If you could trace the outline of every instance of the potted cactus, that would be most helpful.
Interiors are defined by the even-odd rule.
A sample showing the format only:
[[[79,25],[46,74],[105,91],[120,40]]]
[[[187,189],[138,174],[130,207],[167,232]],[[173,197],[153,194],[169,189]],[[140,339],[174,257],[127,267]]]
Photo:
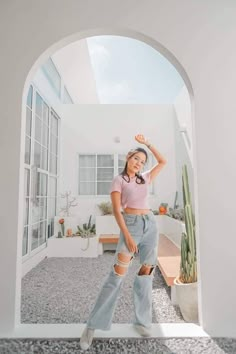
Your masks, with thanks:
[[[182,174],[183,195],[184,209],[184,215],[186,232],[182,232],[181,247],[181,254],[180,271],[179,275],[174,282],[176,290],[176,297],[182,314],[184,319],[188,322],[198,322],[198,312],[197,289],[197,268],[196,249],[195,226],[195,220],[194,215],[192,209],[191,201],[191,197],[189,189],[187,166],[184,164]]]

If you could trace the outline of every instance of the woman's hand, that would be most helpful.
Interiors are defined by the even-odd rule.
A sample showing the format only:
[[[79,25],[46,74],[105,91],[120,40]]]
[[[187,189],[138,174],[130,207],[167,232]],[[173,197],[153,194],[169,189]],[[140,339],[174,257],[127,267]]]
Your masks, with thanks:
[[[148,140],[143,136],[145,135],[139,134],[135,136],[135,140],[141,144],[143,144],[148,145]]]
[[[138,248],[134,240],[131,235],[126,237],[125,238],[126,245],[129,251],[133,253],[138,253]]]

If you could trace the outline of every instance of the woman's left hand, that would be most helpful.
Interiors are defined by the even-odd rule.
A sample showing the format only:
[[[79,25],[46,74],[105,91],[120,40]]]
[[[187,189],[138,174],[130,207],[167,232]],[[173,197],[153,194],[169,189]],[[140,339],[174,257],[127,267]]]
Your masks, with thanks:
[[[139,134],[135,136],[135,140],[139,142],[141,144],[145,144],[146,146],[148,142],[147,139],[143,136],[145,135]]]

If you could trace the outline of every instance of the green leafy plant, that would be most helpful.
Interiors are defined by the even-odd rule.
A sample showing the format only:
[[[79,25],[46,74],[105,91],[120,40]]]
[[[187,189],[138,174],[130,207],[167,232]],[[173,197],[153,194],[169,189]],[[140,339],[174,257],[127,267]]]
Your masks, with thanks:
[[[191,197],[189,189],[187,167],[188,166],[184,165],[182,171],[183,200],[184,204],[184,217],[185,221],[186,233],[182,232],[181,245],[181,256],[180,273],[179,280],[183,283],[192,283],[197,281],[197,270],[196,249],[195,226],[195,218],[192,209],[191,201]]]
[[[110,202],[100,202],[102,203],[98,204],[98,207],[102,214],[103,215],[112,215],[113,213],[112,203]]]
[[[92,237],[96,235],[96,227],[94,223],[93,224],[91,223],[92,215],[90,215],[88,223],[84,223],[81,228],[78,224],[77,227],[78,231],[76,232],[76,236],[77,235],[83,238],[87,238]]]

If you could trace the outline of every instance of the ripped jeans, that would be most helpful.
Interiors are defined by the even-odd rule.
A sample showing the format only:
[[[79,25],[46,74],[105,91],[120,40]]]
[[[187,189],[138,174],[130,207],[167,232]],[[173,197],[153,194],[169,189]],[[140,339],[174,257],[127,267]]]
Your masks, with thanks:
[[[124,219],[128,229],[138,247],[141,265],[151,267],[149,275],[142,275],[136,274],[133,286],[133,293],[135,316],[134,323],[145,327],[150,328],[152,321],[152,284],[155,267],[157,263],[157,248],[159,236],[157,228],[156,219],[152,212],[145,215],[123,214]],[[110,272],[106,278],[98,295],[97,299],[88,319],[87,324],[87,328],[107,330],[111,329],[112,320],[118,296],[128,267],[134,255],[126,246],[124,236],[121,231],[115,255],[115,261]],[[115,266],[119,266],[120,272],[115,271]]]

